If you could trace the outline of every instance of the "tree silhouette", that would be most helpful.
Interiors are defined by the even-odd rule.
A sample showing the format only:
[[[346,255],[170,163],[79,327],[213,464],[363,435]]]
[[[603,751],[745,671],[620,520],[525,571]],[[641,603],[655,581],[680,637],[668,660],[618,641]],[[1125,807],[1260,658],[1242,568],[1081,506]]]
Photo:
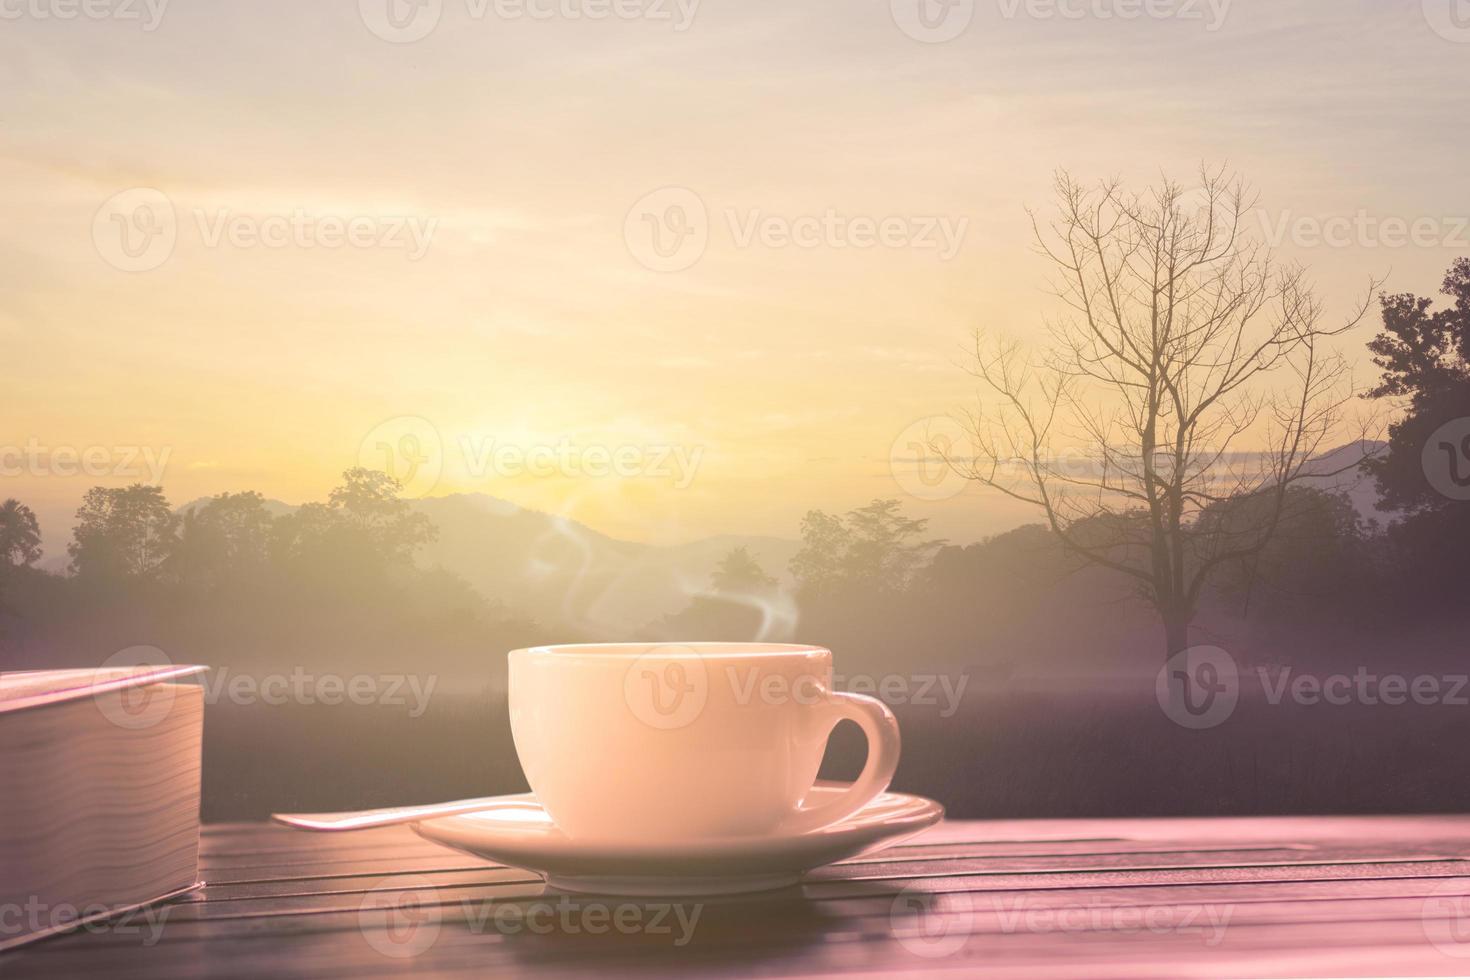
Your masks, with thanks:
[[[801,592],[807,596],[830,593],[840,586],[846,574],[843,563],[850,545],[851,535],[841,518],[818,510],[811,510],[803,518],[800,525],[802,548],[789,562],[789,570],[797,582]]]
[[[803,518],[801,526],[802,547],[790,562],[790,570],[804,596],[814,597],[852,589],[875,593],[896,593],[904,590],[942,542],[922,539],[928,521],[903,517],[898,500],[878,499],[839,518],[814,509]]]
[[[777,618],[788,614],[789,598],[780,595],[776,579],[766,573],[745,546],[733,549],[724,556],[711,574],[709,592],[694,594],[688,607],[650,624],[649,628],[655,635],[674,640],[697,638],[729,640],[746,640],[764,638]]]
[[[1288,490],[1289,501],[1277,531],[1263,550],[1220,567],[1215,586],[1225,597],[1238,603],[1240,615],[1247,616],[1263,597],[1266,613],[1301,613],[1306,604],[1327,605],[1339,599],[1353,604],[1367,592],[1374,564],[1369,545],[1371,531],[1346,494],[1297,485]],[[1218,522],[1247,523],[1264,519],[1272,501],[1256,495],[1224,500],[1205,509],[1196,520],[1203,530]]]
[[[332,490],[326,503],[308,503],[294,513],[275,522],[273,549],[278,558],[285,561],[303,561],[323,569],[338,567],[360,571],[400,569],[412,566],[414,552],[437,537],[437,530],[428,517],[414,512],[409,502],[400,498],[401,485],[385,473],[358,468],[345,471],[342,484]]]
[[[1364,317],[1369,300],[1337,327],[1324,327],[1322,305],[1298,268],[1277,266],[1266,249],[1243,234],[1241,221],[1254,205],[1241,182],[1220,172],[1203,172],[1196,205],[1179,185],[1168,181],[1146,194],[1129,193],[1115,180],[1087,190],[1064,172],[1057,177],[1058,218],[1046,229],[1032,216],[1038,247],[1056,268],[1055,292],[1068,312],[1053,327],[1054,344],[1033,362],[1015,344],[993,344],[977,332],[971,369],[984,394],[995,395],[1000,407],[990,415],[978,410],[968,418],[974,456],[960,458],[949,445],[933,445],[963,476],[1041,509],[1051,529],[1076,555],[1135,579],[1162,618],[1165,656],[1184,649],[1202,591],[1221,567],[1261,553],[1286,516],[1294,483],[1327,475],[1306,465],[1339,439],[1352,393],[1348,365],[1329,343]],[[1232,509],[1220,521],[1197,522],[1201,510],[1230,498],[1257,497],[1266,506]],[[1338,472],[1356,468],[1369,449],[1359,454]]]
[[[1437,492],[1425,478],[1422,458],[1428,438],[1445,422],[1470,415],[1470,257],[1456,261],[1444,280],[1441,292],[1454,299],[1454,306],[1431,312],[1432,300],[1408,294],[1382,296],[1383,329],[1369,345],[1375,363],[1383,372],[1381,383],[1367,395],[1371,398],[1407,399],[1407,413],[1389,427],[1389,452],[1367,465],[1375,477],[1386,507],[1411,511],[1465,509]]]
[[[160,487],[137,484],[124,488],[95,487],[88,491],[76,516],[78,523],[74,530],[74,541],[68,545],[71,571],[81,577],[151,579],[157,577],[174,549],[179,518],[170,508]]]
[[[260,493],[249,491],[220,494],[197,506],[187,509],[182,515],[178,540],[170,560],[170,573],[180,581],[208,587],[216,586],[229,579],[237,579],[261,572],[269,561],[274,521]]]
[[[39,524],[32,509],[11,497],[0,504],[0,564],[10,567],[30,566],[41,558],[41,538]]]
[[[327,505],[340,519],[367,535],[380,555],[386,559],[405,562],[410,560],[415,550],[436,538],[437,532],[429,518],[413,512],[409,503],[399,497],[402,488],[397,480],[383,472],[355,468],[344,472],[344,483],[330,492]]]
[[[1399,577],[1407,589],[1400,602],[1433,604],[1442,596],[1458,601],[1462,593],[1464,542],[1470,538],[1470,502],[1446,495],[1447,481],[1463,485],[1470,465],[1464,422],[1443,432],[1441,427],[1470,417],[1470,258],[1455,262],[1443,282],[1443,292],[1455,301],[1450,307],[1431,312],[1432,300],[1407,294],[1382,297],[1383,330],[1369,346],[1375,362],[1383,371],[1382,383],[1368,396],[1407,403],[1405,414],[1389,427],[1388,452],[1368,464],[1386,508],[1402,511],[1403,517],[1388,528]],[[1438,486],[1428,478],[1437,469],[1442,480]]]
[[[723,559],[711,575],[711,586],[714,592],[732,594],[755,593],[767,591],[776,585],[776,580],[765,572],[745,546],[732,549]]]

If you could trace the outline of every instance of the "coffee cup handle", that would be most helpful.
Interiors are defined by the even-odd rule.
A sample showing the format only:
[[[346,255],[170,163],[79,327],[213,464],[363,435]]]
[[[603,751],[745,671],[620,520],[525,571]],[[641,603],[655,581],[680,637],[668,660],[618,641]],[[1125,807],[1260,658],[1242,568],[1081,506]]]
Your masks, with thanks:
[[[860,810],[888,787],[896,769],[901,749],[900,731],[896,717],[884,703],[871,697],[842,692],[829,692],[820,704],[830,715],[828,734],[841,720],[852,720],[861,727],[867,739],[867,759],[860,776],[835,799],[799,810],[787,825],[791,831],[804,832],[828,826]]]

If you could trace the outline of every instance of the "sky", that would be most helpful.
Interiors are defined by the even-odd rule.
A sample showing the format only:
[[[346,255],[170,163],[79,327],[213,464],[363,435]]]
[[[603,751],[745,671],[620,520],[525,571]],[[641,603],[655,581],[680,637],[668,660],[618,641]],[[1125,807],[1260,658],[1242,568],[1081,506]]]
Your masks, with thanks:
[[[1140,188],[1168,173],[1187,183],[1202,163],[1229,165],[1259,191],[1258,229],[1304,226],[1280,239],[1279,256],[1307,265],[1332,315],[1343,315],[1374,276],[1393,290],[1433,294],[1451,261],[1470,252],[1463,110],[1470,72],[1470,6],[1462,0],[822,0],[339,0],[321,1],[0,0],[0,419],[0,491],[35,508],[55,554],[86,487],[160,481],[173,502],[247,488],[292,503],[322,498],[350,465],[391,466],[413,496],[482,491],[635,540],[674,542],[727,533],[795,535],[801,514],[896,496],[942,535],[963,542],[1035,516],[980,491],[916,484],[904,466],[916,426],[974,402],[962,348],[975,328],[1034,342],[1051,307],[1025,208],[1046,212],[1057,167],[1088,180],[1116,175]],[[1366,382],[1371,322],[1345,342]],[[1326,219],[1353,220],[1352,231],[1323,243],[1308,232]],[[1419,222],[1418,241],[1396,242],[1391,222]]]

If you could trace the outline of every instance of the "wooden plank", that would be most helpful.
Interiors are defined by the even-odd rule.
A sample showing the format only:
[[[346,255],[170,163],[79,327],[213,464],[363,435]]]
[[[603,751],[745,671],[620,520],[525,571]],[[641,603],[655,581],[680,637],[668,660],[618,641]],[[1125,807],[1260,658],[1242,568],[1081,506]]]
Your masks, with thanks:
[[[699,973],[736,976],[903,975],[983,971],[986,976],[1209,976],[1458,973],[1469,961],[1448,955],[1431,940],[1436,924],[1460,926],[1460,907],[1433,901],[1439,887],[1470,895],[1470,819],[1432,816],[1387,818],[1051,821],[942,824],[903,846],[822,869],[797,890],[678,903],[568,898],[578,908],[696,907],[701,917],[685,946],[650,931],[600,936],[559,926],[542,936],[495,922],[510,909],[524,916],[562,901],[531,875],[432,846],[403,827],[335,836],[307,834],[280,826],[239,824],[206,828],[200,861],[214,884],[195,901],[170,908],[153,946],[140,934],[78,934],[12,953],[0,962],[5,974],[71,976],[100,971],[119,978],[213,974],[313,977],[515,974],[532,968],[549,976],[595,971],[606,976]],[[411,958],[390,955],[403,935],[372,908],[380,887],[422,900],[436,927],[433,941]],[[1216,942],[1181,922],[1190,913],[1226,917]],[[944,955],[934,956],[933,931],[963,940]],[[1162,931],[1134,926],[1145,913],[1170,925]]]
[[[273,873],[258,877],[233,878],[210,871],[210,887],[184,900],[196,902],[225,899],[244,894],[255,896],[270,894],[307,894],[340,890],[345,882],[370,876],[376,880],[395,876],[418,875],[437,876],[497,869],[505,866],[470,859],[467,865],[448,857],[432,861],[416,858],[411,861],[375,862],[334,862],[330,867],[305,865],[277,866]],[[1217,860],[1221,855],[1247,853],[1273,853],[1275,849],[1253,848],[1240,850],[1223,848],[1209,851],[1126,851],[1117,853],[1125,855],[1167,856],[1177,861],[1186,861],[1193,856]],[[963,859],[977,861],[1004,860],[1012,855],[961,855],[926,854],[914,859],[918,863]],[[892,860],[884,855],[839,862],[834,868],[856,868],[887,863]],[[1114,856],[1108,852],[1085,852],[1060,856],[1094,858]],[[1289,854],[1289,849],[1274,853]],[[1044,856],[1025,854],[1027,858]],[[309,873],[297,873],[305,868]]]
[[[897,880],[909,885],[922,878],[996,878],[1010,884],[1023,879],[1029,888],[1058,887],[1051,883],[1057,876],[1131,873],[1129,881],[1161,882],[1165,875],[1184,873],[1196,875],[1186,881],[1208,884],[1222,874],[1259,874],[1276,878],[1342,878],[1382,872],[1388,876],[1402,875],[1404,866],[1425,865],[1424,874],[1455,873],[1469,867],[1458,860],[1418,859],[1408,862],[1368,858],[1319,860],[1310,852],[1250,852],[1251,860],[1222,861],[1223,853],[1170,855],[1175,861],[1161,866],[1155,854],[1037,858],[1000,858],[992,860],[970,857],[831,866],[809,874],[805,890],[811,898],[822,896],[821,885],[842,882],[882,883]],[[210,885],[191,905],[210,905],[210,914],[236,914],[231,906],[252,902],[240,915],[255,909],[293,908],[307,913],[322,899],[333,901],[344,895],[361,895],[373,888],[398,887],[413,890],[405,878],[423,879],[425,888],[453,887],[450,882],[504,883],[509,882],[540,882],[534,875],[514,869],[494,868],[439,871],[431,881],[422,868],[389,875],[360,875],[249,883],[251,887],[223,884]],[[965,885],[965,890],[994,889],[990,884]],[[1061,887],[1081,887],[1082,883],[1066,880]],[[1276,860],[1259,860],[1274,855]]]
[[[1180,934],[1138,935],[1107,931],[965,935],[963,945],[940,955],[920,944],[906,945],[883,926],[867,934],[856,931],[819,935],[778,922],[758,923],[767,930],[755,944],[742,927],[678,948],[623,937],[505,935],[441,928],[432,944],[401,960],[385,953],[361,933],[346,940],[339,934],[293,936],[288,947],[277,937],[261,940],[219,940],[207,947],[243,976],[256,970],[316,977],[391,975],[407,971],[454,974],[479,970],[486,976],[532,968],[550,973],[592,965],[611,974],[699,969],[753,975],[799,975],[838,971],[920,972],[984,967],[985,976],[1020,975],[1040,964],[1050,965],[1052,976],[1097,975],[1097,967],[1126,964],[1136,971],[1169,963],[1178,974],[1244,976],[1241,963],[1276,963],[1313,946],[1330,954],[1328,962],[1360,971],[1401,974],[1417,963],[1428,972],[1449,972],[1450,960],[1425,940],[1420,922],[1411,918],[1344,932],[1340,923],[1273,922],[1232,928],[1224,942],[1208,948],[1196,936]],[[158,976],[200,963],[201,951],[186,944],[168,944],[154,948],[109,951],[110,976]],[[70,952],[43,966],[58,971],[85,965],[88,956]],[[1319,970],[1294,969],[1293,976],[1321,972],[1321,955],[1313,959]]]
[[[1353,898],[1410,897],[1421,900],[1431,892],[1424,878],[1379,880],[1290,882],[1244,887],[1238,885],[1190,886],[1157,886],[1079,890],[1030,891],[1022,887],[1007,892],[940,892],[939,916],[953,906],[943,899],[966,898],[966,910],[1013,912],[1021,900],[1022,908],[1199,905],[1215,905],[1346,897],[1343,885],[1379,886],[1347,890]],[[167,937],[171,942],[202,937],[288,935],[314,931],[360,930],[364,892],[351,896],[319,897],[308,906],[258,906],[245,913],[234,911],[217,914],[208,909],[176,909],[167,921]],[[722,916],[742,916],[758,922],[765,917],[782,921],[809,918],[831,929],[847,928],[846,919],[894,916],[898,891],[892,887],[879,895],[867,890],[812,900],[811,887],[767,896],[737,896],[689,903]],[[432,908],[435,919],[448,923],[473,921],[499,905],[560,901],[534,882],[435,888],[427,895],[422,885],[411,894]],[[1458,879],[1457,887],[1470,892],[1470,879]],[[600,900],[572,898],[573,903],[589,904]]]
[[[1071,871],[1137,870],[1240,867],[1316,867],[1324,862],[1291,859],[1310,852],[1281,851],[1249,852],[1252,862],[1222,861],[1231,851],[1166,855],[1176,861],[1185,858],[1182,864],[1157,865],[1158,854],[1082,855],[1045,858],[982,857],[923,857],[916,861],[856,862],[826,868],[808,876],[807,883],[835,880],[881,880],[907,876],[941,863],[947,874],[1060,873]],[[362,895],[372,888],[394,886],[394,877],[422,879],[432,887],[450,887],[460,883],[540,882],[537,876],[508,867],[433,869],[416,862],[412,869],[390,874],[369,873],[307,879],[278,879],[261,882],[211,884],[194,898],[193,904],[294,899],[298,908],[306,909],[312,896]],[[1358,861],[1360,865],[1377,861]],[[1270,856],[1274,861],[1259,861]]]
[[[443,871],[488,869],[496,866],[488,862],[479,862],[469,856],[446,852],[443,856],[421,858],[406,862],[387,856],[372,860],[316,862],[305,861],[288,864],[267,865],[229,870],[205,870],[200,873],[206,882],[223,885],[276,880],[307,880],[347,875],[374,874],[389,874],[408,871]]]

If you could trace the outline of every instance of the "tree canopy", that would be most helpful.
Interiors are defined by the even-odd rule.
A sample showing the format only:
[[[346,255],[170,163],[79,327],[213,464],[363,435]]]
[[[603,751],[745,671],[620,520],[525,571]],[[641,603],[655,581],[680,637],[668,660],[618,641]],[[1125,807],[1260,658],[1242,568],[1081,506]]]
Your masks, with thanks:
[[[33,565],[41,556],[41,535],[38,521],[32,509],[11,497],[0,504],[0,564],[12,567]]]
[[[790,563],[790,570],[804,595],[818,596],[856,589],[875,593],[896,593],[904,590],[943,542],[924,538],[928,520],[903,516],[898,499],[877,499],[840,517],[817,510],[809,511],[801,523],[802,546]]]

